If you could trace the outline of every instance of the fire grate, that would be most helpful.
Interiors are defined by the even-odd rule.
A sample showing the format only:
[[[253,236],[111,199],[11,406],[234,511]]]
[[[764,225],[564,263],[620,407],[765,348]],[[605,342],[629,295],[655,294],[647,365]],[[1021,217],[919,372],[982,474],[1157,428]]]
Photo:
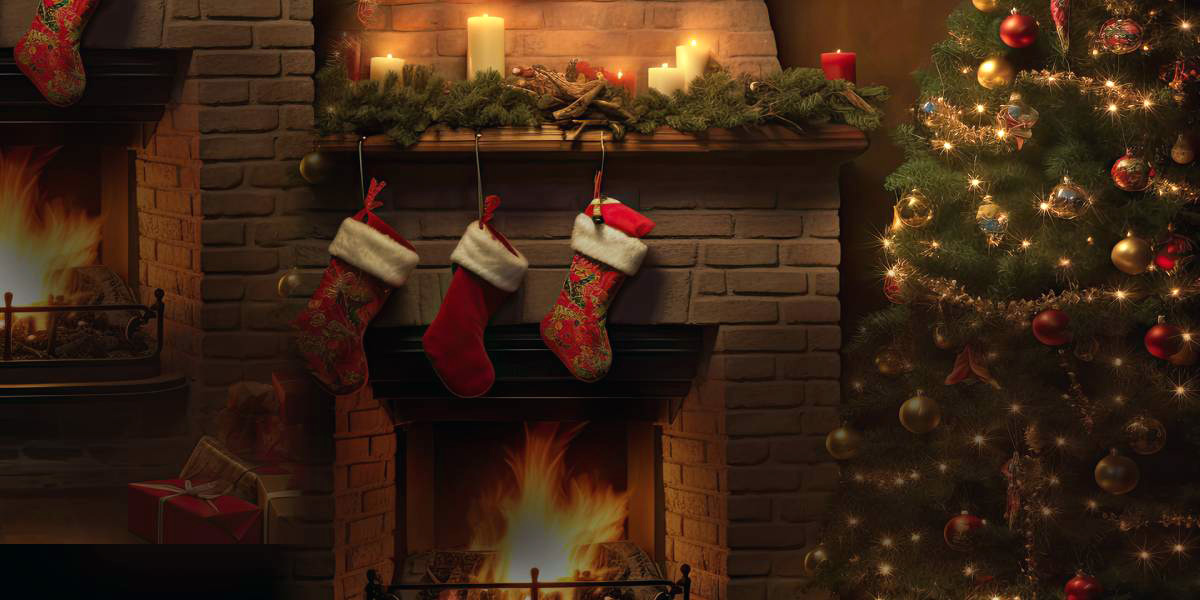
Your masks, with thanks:
[[[133,304],[12,306],[13,293],[7,291],[4,295],[4,305],[1,310],[3,317],[3,346],[0,355],[0,369],[14,379],[22,379],[17,373],[44,373],[46,368],[56,368],[56,381],[74,380],[73,375],[84,378],[95,377],[106,380],[114,376],[125,378],[136,373],[143,376],[145,371],[153,371],[153,376],[158,374],[160,357],[164,344],[164,291],[157,288],[154,292],[155,302],[152,306]],[[155,322],[156,338],[152,353],[145,356],[108,358],[55,358],[28,360],[13,360],[14,315],[45,313],[50,315],[49,323],[48,346],[50,353],[54,350],[59,314],[75,312],[115,312],[119,311],[133,312],[134,316],[126,323],[125,334],[127,339],[132,338],[151,321]]]
[[[552,589],[564,589],[630,587],[661,587],[667,589],[658,593],[653,600],[674,600],[676,596],[682,595],[682,600],[690,600],[690,565],[684,564],[680,566],[681,578],[675,582],[665,579],[610,581],[585,581],[544,583],[538,581],[539,571],[536,567],[530,570],[530,582],[503,583],[422,583],[382,585],[378,574],[374,569],[367,572],[366,600],[402,600],[395,592],[411,591],[436,592],[455,590],[472,590],[529,589],[528,600],[540,600],[541,590]]]

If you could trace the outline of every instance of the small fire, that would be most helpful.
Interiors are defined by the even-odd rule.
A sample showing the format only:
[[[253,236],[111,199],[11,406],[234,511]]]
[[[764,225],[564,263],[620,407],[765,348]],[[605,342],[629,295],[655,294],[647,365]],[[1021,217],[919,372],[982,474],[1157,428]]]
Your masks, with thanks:
[[[520,582],[530,580],[530,568],[539,568],[539,581],[573,581],[590,572],[592,580],[601,577],[600,543],[622,540],[628,508],[628,495],[583,475],[572,474],[565,464],[566,447],[582,426],[560,431],[557,424],[543,423],[525,426],[525,445],[521,450],[507,449],[508,477],[489,494],[485,494],[477,504],[472,522],[476,527],[470,549],[495,553],[474,576],[477,582]],[[515,598],[523,598],[528,592],[521,590]],[[571,593],[562,593],[563,598],[572,598]]]
[[[70,209],[62,199],[45,197],[39,189],[39,177],[44,166],[53,157],[54,151],[37,153],[30,148],[0,149],[0,293],[12,291],[14,306],[47,304],[53,296],[65,294],[70,283],[70,268],[93,264],[96,260],[101,231],[100,220],[91,217],[84,211]]]

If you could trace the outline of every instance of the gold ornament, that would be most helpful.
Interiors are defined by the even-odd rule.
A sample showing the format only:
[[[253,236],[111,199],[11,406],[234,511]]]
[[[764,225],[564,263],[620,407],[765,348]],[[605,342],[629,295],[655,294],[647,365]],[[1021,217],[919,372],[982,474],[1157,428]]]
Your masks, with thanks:
[[[979,84],[985,88],[990,89],[994,89],[1007,86],[1012,84],[1016,74],[1015,69],[1011,63],[1006,59],[1002,57],[994,57],[986,60],[980,64],[977,73],[977,79]]]
[[[939,426],[941,419],[941,410],[936,401],[926,396],[918,390],[918,394],[910,398],[901,405],[899,412],[899,418],[903,426],[912,433],[919,434],[928,433]]]
[[[861,449],[863,439],[861,433],[844,424],[828,433],[826,440],[826,448],[830,455],[837,460],[846,460],[857,456]]]
[[[995,10],[999,7],[999,0],[972,0],[973,5],[981,12],[991,12]]]
[[[910,371],[910,365],[902,353],[893,348],[884,348],[874,357],[874,363],[878,371],[885,376],[896,376]]]
[[[1121,271],[1130,275],[1138,275],[1147,271],[1154,258],[1149,242],[1135,236],[1131,236],[1122,240],[1115,245],[1111,253],[1111,259],[1114,265]]]
[[[303,157],[300,162],[299,169],[302,176],[306,181],[312,184],[318,184],[324,182],[333,174],[335,167],[333,157],[318,150],[314,150]]]
[[[1195,159],[1195,150],[1189,138],[1186,134],[1179,134],[1175,143],[1171,151],[1171,157],[1177,164],[1184,165],[1191,164]]]
[[[828,559],[828,556],[823,546],[818,546],[806,554],[803,561],[803,569],[806,575],[810,577],[815,576],[819,570]]]
[[[894,209],[895,220],[904,226],[915,229],[923,227],[933,220],[933,211],[932,207],[924,195],[918,190],[914,189],[910,193],[899,200]]]
[[[280,277],[277,283],[277,294],[282,298],[290,297],[295,290],[299,288],[302,282],[301,276],[299,271],[296,267],[292,267]]]
[[[1167,433],[1162,423],[1153,417],[1145,416],[1138,416],[1129,421],[1124,428],[1125,437],[1130,447],[1135,452],[1142,455],[1152,455],[1162,450],[1165,445]]]
[[[1110,454],[1097,463],[1094,474],[1097,484],[1105,491],[1114,495],[1123,495],[1135,489],[1140,477],[1139,467],[1132,459],[1119,455],[1114,448]]]

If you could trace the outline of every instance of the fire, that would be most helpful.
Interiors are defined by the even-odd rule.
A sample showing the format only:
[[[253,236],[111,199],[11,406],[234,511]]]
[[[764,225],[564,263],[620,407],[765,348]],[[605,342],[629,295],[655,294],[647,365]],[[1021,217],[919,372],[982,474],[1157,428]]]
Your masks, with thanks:
[[[472,522],[476,528],[471,544],[471,549],[491,551],[493,555],[474,577],[479,582],[520,582],[529,580],[531,567],[539,568],[539,581],[576,581],[584,572],[590,572],[593,579],[602,574],[598,544],[622,539],[628,508],[628,495],[583,475],[572,474],[565,464],[566,447],[582,426],[559,432],[558,424],[537,424],[525,426],[525,446],[519,450],[507,449],[508,478],[490,494],[484,495],[476,507]]]
[[[6,151],[0,150],[0,293],[12,291],[14,305],[36,305],[48,303],[52,296],[65,294],[70,283],[70,268],[92,264],[96,261],[101,229],[100,220],[88,216],[85,211],[72,210],[59,198],[46,198],[39,189],[39,175],[54,152],[35,153],[31,148],[15,148]]]

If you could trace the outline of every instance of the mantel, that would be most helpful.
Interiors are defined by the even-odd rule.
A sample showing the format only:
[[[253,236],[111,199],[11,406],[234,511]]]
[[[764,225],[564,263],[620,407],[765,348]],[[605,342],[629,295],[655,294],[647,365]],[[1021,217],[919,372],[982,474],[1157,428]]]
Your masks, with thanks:
[[[482,130],[480,150],[490,154],[534,155],[544,159],[555,153],[566,159],[600,154],[601,136],[605,137],[605,149],[609,155],[686,154],[696,155],[715,154],[722,156],[751,155],[758,157],[808,155],[832,162],[849,160],[869,148],[869,139],[863,131],[844,125],[813,126],[803,133],[778,125],[739,129],[714,129],[699,133],[687,133],[663,127],[648,135],[632,132],[619,142],[613,142],[611,131],[591,128],[573,141],[567,139],[565,130],[547,125],[539,128],[499,128]],[[426,156],[468,155],[474,151],[474,131],[437,126],[426,131],[414,146],[403,148],[384,135],[368,136],[363,143],[364,153],[374,156],[417,159]],[[322,150],[334,152],[356,152],[359,138],[352,135],[323,136],[318,143]]]

